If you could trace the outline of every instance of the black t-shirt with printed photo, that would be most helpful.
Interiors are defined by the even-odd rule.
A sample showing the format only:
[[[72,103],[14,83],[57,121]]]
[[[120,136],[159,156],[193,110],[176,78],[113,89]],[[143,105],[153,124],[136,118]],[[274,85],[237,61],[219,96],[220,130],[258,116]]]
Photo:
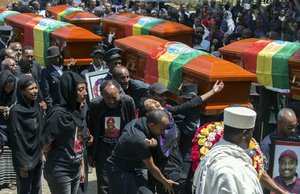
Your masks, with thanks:
[[[111,155],[107,160],[108,163],[112,165],[116,165],[121,168],[130,172],[138,172],[144,165],[142,161],[150,157],[151,155],[147,141],[146,143],[146,138],[150,139],[145,131],[148,131],[146,124],[146,118],[144,117],[137,120],[132,121],[125,126],[124,131],[118,141]],[[144,130],[139,130],[142,128]]]
[[[106,112],[101,119],[101,128],[103,129],[102,134],[102,138],[100,138],[102,141],[107,142],[116,142],[117,140],[120,136],[124,127],[124,122],[121,116],[121,112],[118,107],[117,108],[111,109]]]
[[[83,154],[83,141],[82,128],[75,125],[75,123],[68,122],[72,120],[71,115],[63,114],[65,113],[59,111],[55,111],[52,116],[51,119],[47,119],[45,124],[46,128],[51,127],[50,134],[49,132],[48,137],[52,139],[52,146],[51,150],[47,153],[46,157],[45,170],[46,171],[55,175],[72,174],[78,174]],[[68,128],[63,123],[69,123]]]

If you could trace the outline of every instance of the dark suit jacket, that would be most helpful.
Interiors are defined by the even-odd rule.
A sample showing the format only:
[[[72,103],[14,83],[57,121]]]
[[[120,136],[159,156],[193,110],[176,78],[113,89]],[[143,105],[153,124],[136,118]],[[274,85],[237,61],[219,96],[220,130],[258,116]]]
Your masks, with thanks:
[[[93,65],[89,65],[86,69],[81,72],[80,74],[85,80],[85,74],[88,73],[96,71],[95,70],[94,66]]]
[[[61,75],[59,73],[52,65],[48,65],[48,66],[42,69],[41,73],[41,77],[40,86],[44,100],[46,103],[48,107],[48,110],[53,106],[60,103],[59,84],[60,79]]]

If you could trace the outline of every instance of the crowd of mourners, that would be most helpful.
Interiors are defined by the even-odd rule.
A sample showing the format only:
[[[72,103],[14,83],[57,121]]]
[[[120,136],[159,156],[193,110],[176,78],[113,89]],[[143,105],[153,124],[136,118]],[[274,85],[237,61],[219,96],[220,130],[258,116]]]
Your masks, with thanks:
[[[267,38],[288,41],[300,41],[300,29],[299,25],[300,19],[299,2],[291,0],[273,0],[269,2],[263,2],[260,0],[237,0],[235,5],[229,2],[223,5],[213,0],[209,1],[205,0],[198,5],[193,5],[193,12],[187,5],[183,4],[176,6],[174,4],[150,2],[128,1],[115,0],[109,1],[105,0],[101,1],[93,0],[44,0],[36,1],[38,0],[26,1],[24,0],[17,3],[7,5],[7,10],[16,10],[22,12],[31,12],[43,15],[47,17],[47,8],[52,6],[65,4],[80,8],[96,15],[101,18],[106,17],[115,13],[131,13],[159,18],[180,23],[193,28],[195,30],[194,37],[194,48],[204,50],[211,52],[218,51],[218,48],[237,40],[254,37],[259,38]]]
[[[16,41],[11,26],[0,26],[0,59],[1,63],[0,84],[0,184],[2,188],[18,189],[18,193],[41,193],[41,178],[43,173],[52,194],[64,194],[87,193],[89,169],[95,168],[97,176],[97,186],[98,194],[110,193],[114,194],[129,193],[175,193],[190,194],[193,187],[195,193],[206,193],[197,186],[198,174],[194,181],[194,187],[191,156],[192,140],[197,129],[211,119],[222,122],[223,118],[219,115],[207,119],[199,110],[205,101],[223,90],[225,86],[221,79],[205,94],[198,94],[198,86],[193,83],[182,83],[176,104],[168,99],[169,91],[163,84],[157,82],[150,85],[140,80],[132,79],[122,57],[122,50],[113,45],[113,33],[100,44],[94,46],[91,52],[92,63],[84,70],[78,68],[74,59],[65,64],[60,48],[54,45],[46,50],[49,65],[43,67],[34,60],[34,48]],[[298,1],[287,0],[266,2],[246,0],[242,2],[238,0],[234,6],[229,3],[222,5],[213,0],[200,2],[191,12],[186,4],[182,4],[177,7],[169,3],[108,1],[84,0],[38,0],[27,1],[23,0],[16,3],[9,3],[6,9],[22,12],[31,12],[48,17],[47,8],[57,5],[65,4],[85,10],[102,18],[117,13],[131,13],[160,18],[180,23],[193,28],[193,47],[210,53],[221,58],[218,49],[237,40],[254,37],[300,42],[300,14]],[[235,184],[228,178],[221,187],[240,193],[262,193],[262,188],[278,193],[300,193],[300,180],[296,172],[286,175],[285,171],[277,177],[276,185],[267,173],[273,138],[282,137],[299,139],[300,106],[298,101],[282,96],[275,92],[269,93],[263,88],[260,95],[269,95],[275,99],[288,99],[282,105],[272,104],[277,122],[270,134],[261,141],[261,148],[267,159],[263,176],[260,182],[252,176]],[[224,139],[241,147],[250,143],[241,136],[246,133],[252,137],[253,125],[245,131],[239,132],[238,124],[230,126],[231,132],[225,132]],[[100,70],[107,70],[107,75],[102,79],[97,80],[91,92],[97,98],[91,99],[88,95],[85,74]],[[279,163],[289,159],[297,168],[298,156],[294,151],[283,152],[279,159]],[[101,35],[103,30],[101,26],[94,28],[95,33]],[[258,119],[268,122],[269,115],[260,115]],[[236,178],[239,172],[232,170],[232,176]],[[247,172],[240,172],[242,177],[247,177]],[[255,109],[259,114],[262,110]]]

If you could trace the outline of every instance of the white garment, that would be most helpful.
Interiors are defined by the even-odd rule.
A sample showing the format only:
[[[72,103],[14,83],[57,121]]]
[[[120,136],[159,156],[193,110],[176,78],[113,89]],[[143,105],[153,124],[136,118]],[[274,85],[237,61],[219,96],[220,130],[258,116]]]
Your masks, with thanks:
[[[228,28],[227,32],[230,34],[233,33],[233,32],[235,28],[235,24],[232,18],[232,13],[229,11],[224,11],[228,14],[226,19]]]
[[[198,194],[263,194],[262,189],[260,183],[258,179],[257,173],[252,165],[252,160],[242,148],[223,139],[221,139],[208,153],[201,162],[196,171],[194,176],[193,187],[193,193]]]
[[[59,66],[52,65],[56,71],[59,71],[57,72],[61,75],[63,74],[63,70],[62,72],[63,69],[63,66],[57,67]]]
[[[93,64],[95,63],[92,63],[93,67],[95,70],[95,71],[99,71],[102,70],[107,69],[106,65],[103,63],[100,67],[100,68],[97,67]]]

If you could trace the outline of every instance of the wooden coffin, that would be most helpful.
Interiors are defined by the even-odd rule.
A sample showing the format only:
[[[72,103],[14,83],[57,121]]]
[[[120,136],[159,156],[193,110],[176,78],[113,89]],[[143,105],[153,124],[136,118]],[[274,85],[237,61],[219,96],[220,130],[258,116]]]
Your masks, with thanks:
[[[98,44],[102,39],[102,38],[83,28],[72,25],[64,25],[50,32],[50,45],[56,45],[60,47],[64,58],[66,63],[71,58],[73,58],[77,61],[76,65],[88,65],[92,61],[91,57],[92,47]],[[47,18],[43,18],[39,16],[34,16],[31,14],[16,14],[5,18],[5,23],[12,26],[14,31],[16,35],[16,41],[20,42],[24,45],[35,46],[37,41],[41,38],[35,34],[34,29],[38,23],[42,21],[51,22],[58,22],[55,20]],[[37,56],[39,51],[35,50],[36,60],[40,57],[46,58],[44,56]],[[47,48],[44,48],[44,55],[45,53]],[[38,62],[44,64],[42,61],[38,60]],[[0,14],[1,17],[1,11]]]
[[[213,87],[215,81],[220,80],[224,81],[225,87],[223,91],[210,98],[201,108],[201,112],[207,115],[217,114],[223,111],[224,108],[231,104],[239,103],[238,104],[248,105],[248,100],[251,82],[255,80],[255,75],[241,68],[230,62],[206,54],[195,57],[184,65],[181,70],[182,76],[181,82],[192,82],[198,84],[198,89],[200,94],[207,92]],[[123,56],[126,64],[132,75],[132,78],[142,80],[149,83],[153,83],[155,79],[150,81],[146,76],[150,67],[157,64],[152,63],[152,59],[155,58],[162,48],[171,43],[169,41],[156,37],[147,35],[147,36],[139,35],[141,36],[132,36],[116,40],[115,44],[123,50]],[[165,63],[165,69],[169,69],[168,64]],[[157,80],[160,80],[159,75]],[[192,48],[187,48],[192,50]]]
[[[236,64],[242,67],[243,67],[243,51],[244,51],[248,48],[255,42],[260,39],[254,38],[250,38],[252,39],[239,40],[241,41],[234,42],[219,49],[223,56],[223,59],[227,60]]]
[[[247,70],[256,73],[256,69],[254,68],[256,61],[254,60],[256,60],[255,56],[249,58],[253,58],[247,63],[245,61],[246,55],[248,55],[249,50],[257,48],[265,48],[264,45],[273,41],[274,40],[265,40],[253,38],[250,39],[247,39],[238,41],[230,44],[219,49],[222,54],[224,59],[230,61],[239,65],[246,69]],[[291,94],[296,95],[300,97],[300,50],[297,50],[288,60],[288,66],[290,89]],[[265,69],[269,65],[263,64],[261,64],[266,66]]]
[[[107,36],[111,32],[116,32],[116,38],[122,38],[133,35],[151,35],[155,36],[171,41],[176,41],[181,42],[190,46],[192,46],[192,35],[194,31],[193,29],[184,25],[178,23],[145,16],[135,15],[136,14],[120,13],[122,14],[117,14],[106,17],[101,19],[104,31],[104,35]]]
[[[298,50],[291,58],[290,56],[289,63],[289,68],[291,84],[291,93],[297,96],[294,97],[299,100],[300,98],[300,50]]]
[[[54,19],[71,23],[75,25],[86,29],[90,31],[92,31],[93,27],[101,25],[100,24],[100,18],[88,12],[86,12],[78,8],[75,8],[71,6],[67,5],[57,5],[59,6],[54,6],[47,9],[48,13],[49,11],[50,18]]]

